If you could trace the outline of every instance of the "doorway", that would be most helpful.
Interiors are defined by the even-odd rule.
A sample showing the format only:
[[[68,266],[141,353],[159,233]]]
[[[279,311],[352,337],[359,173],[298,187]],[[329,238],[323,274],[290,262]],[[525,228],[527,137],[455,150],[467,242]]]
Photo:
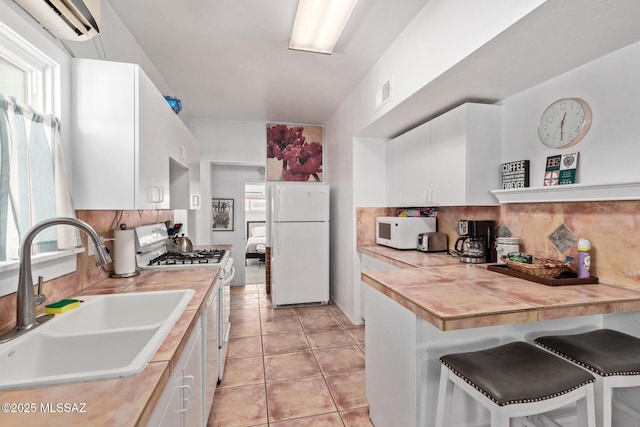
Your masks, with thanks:
[[[245,233],[246,244],[245,249],[245,284],[264,284],[266,271],[265,262],[266,236],[266,208],[265,185],[263,182],[245,182],[244,201]]]
[[[247,241],[247,219],[245,215],[245,183],[256,183],[264,185],[264,167],[255,165],[233,164],[211,163],[211,186],[210,194],[211,200],[207,214],[211,245],[232,245],[231,254],[236,273],[231,283],[233,287],[243,286],[247,283],[245,279],[245,252]],[[262,272],[266,271],[263,265]],[[265,283],[264,277],[261,283]]]

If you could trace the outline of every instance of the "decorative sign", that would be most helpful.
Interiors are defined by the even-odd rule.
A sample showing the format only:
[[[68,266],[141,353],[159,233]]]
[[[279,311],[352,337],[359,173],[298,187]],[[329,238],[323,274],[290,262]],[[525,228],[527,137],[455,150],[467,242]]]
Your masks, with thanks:
[[[502,185],[502,189],[512,189],[529,187],[529,174],[530,160],[521,160],[502,164],[501,181]]]
[[[561,155],[556,155],[547,157],[544,179],[544,186],[554,186],[559,185],[572,184],[576,182],[576,173],[577,169],[578,153],[573,153]]]

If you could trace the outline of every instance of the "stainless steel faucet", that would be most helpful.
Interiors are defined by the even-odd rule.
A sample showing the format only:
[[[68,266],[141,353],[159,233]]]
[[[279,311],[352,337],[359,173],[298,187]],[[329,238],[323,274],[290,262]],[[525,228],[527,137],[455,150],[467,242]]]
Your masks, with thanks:
[[[17,315],[16,326],[11,330],[0,336],[0,344],[9,341],[35,328],[53,316],[42,316],[36,319],[35,314],[35,307],[43,303],[46,298],[41,292],[42,278],[39,279],[39,290],[38,299],[34,293],[31,266],[31,247],[33,240],[38,233],[44,229],[56,225],[71,225],[83,230],[93,242],[95,249],[96,266],[102,267],[112,261],[103,243],[102,239],[92,227],[83,221],[69,217],[53,217],[39,222],[30,228],[23,238],[20,249],[20,257],[19,278],[17,292]]]

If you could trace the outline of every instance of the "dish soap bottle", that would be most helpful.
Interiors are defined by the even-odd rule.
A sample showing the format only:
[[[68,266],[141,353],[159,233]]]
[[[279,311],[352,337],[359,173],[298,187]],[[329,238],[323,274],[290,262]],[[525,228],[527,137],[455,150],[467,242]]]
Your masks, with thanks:
[[[590,257],[590,244],[589,240],[584,239],[580,239],[578,243],[578,267],[577,278],[590,278],[590,266],[591,262]]]

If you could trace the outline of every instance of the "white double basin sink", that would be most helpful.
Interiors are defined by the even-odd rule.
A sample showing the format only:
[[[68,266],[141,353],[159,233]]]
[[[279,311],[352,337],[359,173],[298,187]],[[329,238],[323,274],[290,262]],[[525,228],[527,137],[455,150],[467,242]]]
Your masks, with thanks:
[[[146,366],[195,294],[194,290],[177,290],[88,296],[77,298],[83,301],[79,307],[58,315],[37,328],[9,342],[0,345],[0,390],[13,389],[128,376],[142,371]]]

